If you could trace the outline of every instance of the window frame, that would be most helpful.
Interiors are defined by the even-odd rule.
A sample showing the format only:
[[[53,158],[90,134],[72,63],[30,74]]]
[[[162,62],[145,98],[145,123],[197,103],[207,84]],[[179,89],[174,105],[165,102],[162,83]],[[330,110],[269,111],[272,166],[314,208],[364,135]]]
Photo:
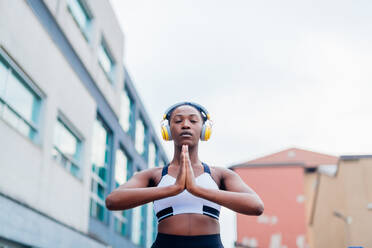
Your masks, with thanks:
[[[125,133],[131,136],[132,140],[134,136],[134,134],[132,134],[133,130],[133,121],[135,117],[135,101],[126,85],[127,83],[124,82],[123,92],[125,93],[129,100],[129,110],[128,108],[129,113],[129,117],[127,121],[129,125],[127,130],[124,129],[122,125],[123,120],[124,121],[120,115],[119,119],[119,122],[120,126]]]
[[[113,133],[111,129],[106,123],[98,112],[95,121],[99,122],[102,127],[104,128],[107,133],[107,138],[108,140],[105,147],[105,152],[108,152],[107,157],[107,163],[105,160],[105,181],[99,176],[99,172],[93,171],[93,165],[92,156],[90,163],[91,168],[90,191],[90,217],[96,219],[106,225],[110,224],[109,223],[108,212],[105,206],[105,202],[104,200],[108,193],[109,185],[111,179],[109,177],[109,171],[112,164],[113,140]],[[98,215],[96,215],[97,211],[96,204],[99,204],[103,209],[103,219],[100,219]],[[103,187],[103,199],[100,198],[99,193],[99,186]]]
[[[83,150],[84,137],[82,135],[78,130],[66,116],[59,110],[58,113],[55,124],[56,126],[58,122],[68,131],[75,137],[77,141],[77,145],[76,150],[77,148],[78,157],[77,159],[71,158],[65,154],[61,151],[59,149],[56,145],[53,139],[53,148],[51,148],[57,151],[59,156],[65,159],[69,162],[66,167],[60,162],[61,158],[54,158],[57,162],[67,170],[70,174],[79,179],[82,180],[83,178],[82,168],[83,164],[82,158]],[[78,171],[76,175],[72,172],[71,168],[72,166],[72,162],[78,169]],[[56,131],[55,129],[54,132]]]
[[[134,144],[136,152],[147,161],[148,153],[149,140],[148,139],[149,129],[146,124],[140,113],[139,115],[135,122],[136,127],[135,129],[135,133]],[[140,153],[137,149],[137,121],[141,121],[144,129],[142,147],[143,145],[143,151]]]
[[[114,231],[118,234],[124,237],[129,238],[130,236],[130,224],[131,211],[125,210],[123,211],[115,211],[113,212],[114,220]],[[125,167],[126,171],[126,175],[125,182],[129,180],[133,172],[132,171],[132,166],[133,160],[129,154],[124,147],[120,143],[116,151],[115,156],[117,156],[117,152],[122,152],[126,158],[126,163]],[[116,173],[117,159],[115,159],[114,173],[114,188],[118,187],[116,179]],[[120,231],[118,231],[116,225],[118,221],[120,226]]]
[[[0,106],[0,118],[15,130],[23,136],[24,136],[31,140],[33,143],[38,144],[41,142],[40,133],[40,124],[42,111],[44,100],[46,96],[31,78],[27,73],[22,70],[20,65],[18,65],[12,57],[5,51],[0,44],[0,63],[4,64],[6,68],[6,74],[7,74],[5,83],[8,83],[9,75],[13,74],[14,77],[18,79],[19,83],[23,85],[36,100],[36,106],[32,106],[32,112],[36,111],[34,120],[31,122],[25,118],[22,114],[17,111],[15,107],[11,105],[11,103],[7,102],[7,99],[2,97],[0,91],[0,104],[3,106]],[[17,127],[12,124],[2,116],[3,114],[4,108],[8,108],[11,112],[11,113],[15,114],[19,121],[21,121],[27,125],[33,132],[32,134],[26,135]]]
[[[115,77],[116,65],[116,61],[110,48],[107,41],[106,40],[102,34],[100,43],[99,44],[97,52],[97,57],[98,63],[103,72],[108,80],[110,84],[114,85],[115,80],[114,75]],[[111,68],[112,69],[108,72],[107,73],[103,65],[100,58],[100,49],[102,48],[112,65]]]
[[[93,21],[94,17],[91,10],[85,0],[67,0],[67,3],[66,3],[68,11],[72,17],[75,23],[79,29],[82,34],[84,38],[87,42],[90,42],[90,38],[92,26]],[[73,12],[72,8],[70,5],[72,1],[76,1],[79,6],[81,7],[82,11],[87,18],[87,24],[85,28],[85,29],[82,27],[77,19],[77,18]]]

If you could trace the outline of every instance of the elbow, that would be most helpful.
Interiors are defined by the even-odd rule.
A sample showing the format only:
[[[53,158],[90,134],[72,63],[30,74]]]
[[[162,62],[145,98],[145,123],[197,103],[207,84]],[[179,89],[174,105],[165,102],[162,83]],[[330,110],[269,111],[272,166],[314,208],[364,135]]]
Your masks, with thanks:
[[[262,202],[261,205],[260,203],[256,210],[256,214],[255,215],[259,216],[263,214],[264,210],[264,206]]]
[[[115,205],[113,197],[109,195],[109,196],[106,197],[105,202],[106,208],[109,210],[115,210]]]
[[[247,207],[247,211],[244,212],[244,214],[249,215],[259,216],[263,214],[264,210],[264,204],[260,198],[257,198],[256,200],[249,205],[249,207]]]
[[[262,200],[259,200],[255,209],[256,210],[254,215],[259,216],[263,214],[264,210],[264,202],[263,204]]]

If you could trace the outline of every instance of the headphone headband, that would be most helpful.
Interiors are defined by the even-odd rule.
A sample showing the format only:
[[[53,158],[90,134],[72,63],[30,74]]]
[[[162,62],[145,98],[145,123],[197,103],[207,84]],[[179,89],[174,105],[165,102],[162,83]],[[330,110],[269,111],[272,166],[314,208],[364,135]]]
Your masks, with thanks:
[[[208,111],[202,106],[196,103],[190,102],[181,102],[176,104],[175,104],[168,108],[164,114],[163,116],[163,120],[167,119],[169,122],[170,115],[174,109],[175,109],[180,106],[187,105],[195,107],[202,115],[204,121],[209,120],[210,120],[210,115]]]

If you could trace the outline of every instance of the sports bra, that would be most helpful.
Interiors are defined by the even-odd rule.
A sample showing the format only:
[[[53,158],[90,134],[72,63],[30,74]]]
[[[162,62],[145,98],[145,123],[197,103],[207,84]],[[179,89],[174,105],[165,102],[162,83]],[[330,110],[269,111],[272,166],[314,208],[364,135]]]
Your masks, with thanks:
[[[220,212],[220,205],[206,199],[195,196],[187,191],[187,188],[184,191],[174,196],[168,197],[153,201],[153,205],[158,221],[158,223],[162,220],[168,217],[179,214],[188,213],[196,213],[206,215],[210,217],[214,218],[218,220]],[[196,184],[204,188],[215,189],[219,189],[218,186],[211,176],[209,166],[202,162],[204,169],[204,173],[195,178]],[[169,164],[163,167],[161,179],[157,187],[163,187],[175,184],[176,179],[168,174],[168,170]]]

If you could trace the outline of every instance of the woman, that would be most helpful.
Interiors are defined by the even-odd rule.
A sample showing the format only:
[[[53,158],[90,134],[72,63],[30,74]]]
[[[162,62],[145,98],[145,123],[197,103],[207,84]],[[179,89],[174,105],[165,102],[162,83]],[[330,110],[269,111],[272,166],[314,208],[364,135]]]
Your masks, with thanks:
[[[211,126],[209,114],[206,109],[196,103],[183,102],[172,106],[166,112],[163,117],[162,132],[164,140],[174,140],[174,153],[172,161],[166,166],[161,168],[157,167],[144,170],[135,174],[132,178],[109,194],[106,200],[106,207],[110,210],[126,210],[153,201],[156,215],[158,219],[158,234],[152,248],[164,248],[168,247],[187,248],[199,247],[206,248],[223,248],[220,238],[220,231],[218,219],[221,205],[239,213],[249,215],[262,215],[264,207],[262,200],[251,188],[246,185],[234,171],[220,167],[211,167],[202,162],[198,156],[198,149],[199,139],[208,141],[211,130]]]

